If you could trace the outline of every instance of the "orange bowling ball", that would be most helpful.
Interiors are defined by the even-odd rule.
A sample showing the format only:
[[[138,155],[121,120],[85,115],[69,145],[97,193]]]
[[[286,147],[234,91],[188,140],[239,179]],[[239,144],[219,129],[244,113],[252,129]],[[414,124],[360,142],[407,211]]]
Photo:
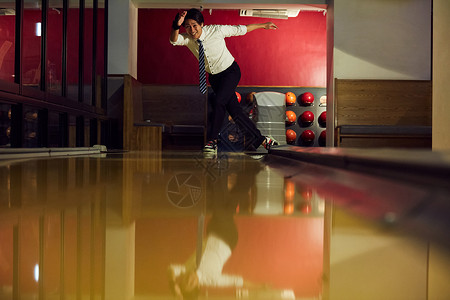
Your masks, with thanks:
[[[287,123],[291,124],[295,123],[295,122],[297,118],[296,114],[294,113],[296,112],[290,111],[286,111],[286,119]]]
[[[255,98],[255,94],[257,93],[254,92],[249,92],[251,93],[247,94],[246,98],[246,102],[249,104],[253,104],[255,99],[253,98]]]
[[[294,143],[296,141],[297,135],[295,131],[291,129],[288,129],[286,132],[286,141],[289,143]]]
[[[294,105],[296,102],[296,96],[295,94],[291,92],[287,92],[285,95],[286,101],[286,105],[291,106],[289,105]]]

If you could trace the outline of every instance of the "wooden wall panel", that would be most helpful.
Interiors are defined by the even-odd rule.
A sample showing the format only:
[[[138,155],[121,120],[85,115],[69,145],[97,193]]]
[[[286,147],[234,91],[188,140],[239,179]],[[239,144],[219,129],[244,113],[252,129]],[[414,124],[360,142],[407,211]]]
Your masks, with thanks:
[[[335,85],[336,109],[336,125],[410,125],[431,126],[432,112],[431,81],[401,80],[342,80],[336,79]]]
[[[124,101],[123,105],[124,109],[123,114],[123,147],[127,150],[140,150],[144,151],[149,150],[161,150],[162,140],[162,127],[158,126],[153,126],[150,124],[144,124],[143,119],[142,84],[129,75],[124,75]]]
[[[197,85],[178,86],[150,85],[144,85],[142,92],[143,101],[144,119],[149,120],[153,123],[158,123],[182,125],[204,125],[205,123],[206,95],[200,93]]]

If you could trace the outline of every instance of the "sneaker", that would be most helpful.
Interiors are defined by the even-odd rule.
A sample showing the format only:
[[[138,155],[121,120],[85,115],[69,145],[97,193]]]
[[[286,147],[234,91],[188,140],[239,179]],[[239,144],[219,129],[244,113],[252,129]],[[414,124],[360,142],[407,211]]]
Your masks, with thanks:
[[[217,142],[212,140],[208,142],[203,148],[203,152],[214,153],[218,152],[217,151]]]
[[[265,139],[264,145],[263,143],[265,149],[268,150],[273,146],[279,145],[278,141],[277,141],[270,136],[266,136]]]

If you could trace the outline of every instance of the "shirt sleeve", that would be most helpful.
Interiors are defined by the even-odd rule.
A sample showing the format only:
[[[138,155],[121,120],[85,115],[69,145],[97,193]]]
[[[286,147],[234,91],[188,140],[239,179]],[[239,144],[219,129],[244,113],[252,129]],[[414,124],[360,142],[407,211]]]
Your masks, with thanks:
[[[169,267],[169,268],[173,273],[175,276],[176,277],[180,276],[181,274],[182,273],[186,271],[186,270],[185,266],[181,265],[171,264]]]
[[[176,41],[174,42],[169,39],[169,41],[172,45],[177,46],[183,46],[187,45],[188,41],[189,41],[187,37],[186,39],[184,32],[183,34],[178,34],[178,37]]]
[[[217,278],[217,286],[222,287],[242,287],[243,285],[243,278],[240,276],[230,275],[224,274]]]
[[[208,287],[243,287],[244,280],[241,276],[225,274],[208,274],[210,275],[201,273],[201,271],[197,271],[197,274],[199,279],[200,285]]]
[[[222,25],[220,28],[221,31],[224,37],[239,36],[245,35],[247,32],[247,26],[243,25]]]

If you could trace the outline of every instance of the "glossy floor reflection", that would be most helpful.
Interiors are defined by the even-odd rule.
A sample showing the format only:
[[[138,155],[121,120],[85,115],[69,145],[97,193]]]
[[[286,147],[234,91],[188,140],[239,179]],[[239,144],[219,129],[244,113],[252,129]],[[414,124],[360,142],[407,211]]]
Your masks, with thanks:
[[[447,251],[431,246],[428,240],[388,229],[384,226],[420,202],[421,190],[394,184],[384,187],[397,189],[396,195],[403,195],[401,201],[389,205],[379,200],[383,193],[373,190],[385,183],[362,176],[316,167],[304,163],[239,154],[220,154],[214,157],[206,157],[196,152],[102,154],[73,157],[32,159],[0,162],[0,299],[175,299],[177,294],[192,295],[197,294],[199,299],[427,299],[438,299],[449,291],[439,281],[447,282],[446,266],[450,266]],[[367,200],[356,205],[355,199]],[[341,195],[330,194],[340,190]]]

